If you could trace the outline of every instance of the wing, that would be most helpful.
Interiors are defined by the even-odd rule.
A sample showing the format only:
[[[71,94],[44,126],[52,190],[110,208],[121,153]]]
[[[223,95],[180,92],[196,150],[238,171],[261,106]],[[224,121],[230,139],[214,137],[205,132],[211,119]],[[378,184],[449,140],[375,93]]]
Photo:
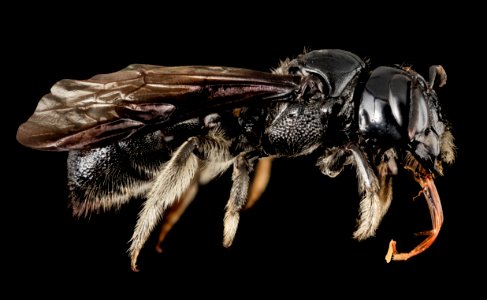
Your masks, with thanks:
[[[74,80],[66,79],[58,82],[51,88],[51,92],[41,99],[33,115],[18,128],[17,140],[25,146],[41,150],[66,151],[93,148],[129,136],[135,132],[149,126],[155,129],[208,113],[271,101],[291,100],[299,86],[300,76],[283,75],[238,68],[201,66],[165,67],[149,65],[132,65],[115,73],[97,75],[87,80]]]

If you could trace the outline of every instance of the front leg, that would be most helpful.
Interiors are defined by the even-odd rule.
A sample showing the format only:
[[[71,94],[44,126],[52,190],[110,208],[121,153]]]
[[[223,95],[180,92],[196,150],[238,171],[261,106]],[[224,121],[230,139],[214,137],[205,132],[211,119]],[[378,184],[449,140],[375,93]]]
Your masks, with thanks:
[[[331,148],[320,158],[317,164],[320,168],[323,174],[333,177],[337,176],[343,169],[344,166],[351,164],[355,167],[359,186],[359,191],[362,196],[359,207],[359,217],[357,230],[353,233],[354,239],[363,240],[374,235],[380,223],[390,204],[392,196],[389,177],[387,173],[380,171],[380,181],[377,177],[365,154],[357,145],[350,144],[340,147]]]
[[[418,233],[418,235],[424,235],[427,237],[412,250],[406,253],[399,253],[396,248],[396,242],[393,240],[390,241],[389,248],[385,258],[388,263],[392,260],[406,260],[421,253],[430,247],[436,239],[442,226],[444,219],[442,207],[439,195],[433,180],[433,176],[430,174],[415,174],[415,179],[422,187],[421,193],[426,198],[430,214],[432,225],[432,229],[428,231]]]
[[[362,195],[362,199],[360,203],[358,227],[353,235],[355,239],[362,240],[374,236],[377,229],[382,219],[390,206],[392,198],[392,175],[396,172],[395,167],[395,152],[391,151],[387,151],[381,158],[381,163],[376,168],[378,177],[369,163],[366,155],[361,151],[359,147],[352,144],[349,148],[353,157],[359,183],[359,190]]]

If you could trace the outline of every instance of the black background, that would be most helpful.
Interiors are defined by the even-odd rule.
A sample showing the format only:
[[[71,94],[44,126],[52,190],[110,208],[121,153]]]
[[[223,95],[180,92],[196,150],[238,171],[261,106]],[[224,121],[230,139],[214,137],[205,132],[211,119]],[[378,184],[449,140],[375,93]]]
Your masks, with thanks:
[[[484,155],[478,141],[485,135],[480,104],[485,97],[473,74],[484,61],[476,39],[469,36],[476,28],[473,23],[459,25],[454,14],[440,14],[436,12],[393,12],[376,15],[335,13],[332,20],[328,11],[309,15],[310,7],[305,10],[289,8],[282,12],[269,13],[250,8],[244,11],[230,10],[215,14],[143,7],[124,12],[73,9],[57,13],[38,13],[31,17],[19,16],[14,23],[4,25],[6,41],[4,101],[7,133],[4,138],[11,153],[3,160],[8,169],[2,204],[3,236],[8,278],[14,282],[24,283],[24,288],[15,291],[22,294],[34,286],[36,293],[118,292],[133,288],[139,292],[153,292],[162,297],[171,292],[230,295],[237,293],[284,295],[291,293],[323,296],[334,290],[344,294],[356,292],[371,296],[392,289],[394,293],[427,291],[438,293],[455,289],[470,293],[476,285],[473,273],[483,271],[483,254],[481,249],[483,218],[478,215],[486,195],[477,192]],[[116,71],[132,63],[164,65],[225,65],[266,71],[278,65],[280,60],[300,54],[305,49],[340,48],[370,59],[373,65],[407,64],[426,76],[430,64],[443,64],[449,77],[447,86],[438,91],[445,110],[453,125],[458,151],[458,161],[436,182],[443,204],[445,222],[437,240],[426,252],[405,262],[385,263],[384,258],[390,238],[398,240],[398,247],[406,252],[418,241],[411,234],[430,228],[428,211],[423,199],[412,200],[420,188],[406,175],[397,177],[393,203],[374,238],[361,242],[352,239],[358,204],[357,183],[353,171],[349,170],[333,180],[321,175],[311,159],[282,159],[275,162],[269,187],[259,202],[250,210],[243,212],[235,242],[229,250],[221,247],[224,207],[231,183],[228,173],[204,187],[166,240],[164,254],[154,252],[155,233],[140,255],[138,274],[130,271],[127,248],[142,200],[136,200],[119,211],[92,216],[88,219],[73,219],[67,206],[65,153],[43,152],[24,148],[15,141],[16,128],[31,115],[40,99],[56,81],[64,78],[85,79],[97,74]],[[35,285],[44,279],[48,283]]]

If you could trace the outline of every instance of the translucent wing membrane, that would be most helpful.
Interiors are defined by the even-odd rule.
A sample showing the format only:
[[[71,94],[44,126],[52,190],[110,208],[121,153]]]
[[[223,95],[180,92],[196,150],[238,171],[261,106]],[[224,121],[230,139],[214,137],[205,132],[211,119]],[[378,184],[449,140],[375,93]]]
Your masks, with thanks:
[[[51,92],[41,99],[33,115],[18,128],[17,139],[21,144],[35,149],[61,151],[91,148],[128,136],[148,125],[164,126],[215,111],[253,104],[259,101],[283,100],[292,98],[300,80],[298,76],[281,75],[239,68],[200,66],[164,67],[149,65],[132,65],[120,71],[108,74],[97,75],[87,80],[61,80],[51,88]]]

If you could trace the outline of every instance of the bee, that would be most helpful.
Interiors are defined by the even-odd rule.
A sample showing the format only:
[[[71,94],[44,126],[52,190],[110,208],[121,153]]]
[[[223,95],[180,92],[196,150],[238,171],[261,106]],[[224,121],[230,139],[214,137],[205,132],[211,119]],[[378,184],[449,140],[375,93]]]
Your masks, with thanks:
[[[224,217],[223,246],[231,246],[237,231],[241,211],[255,202],[266,188],[273,159],[318,154],[317,167],[328,177],[337,177],[347,165],[355,167],[360,197],[359,218],[353,237],[360,241],[373,236],[392,202],[392,180],[401,168],[410,172],[427,201],[432,221],[432,229],[424,233],[427,237],[411,251],[403,253],[397,252],[395,240],[391,240],[385,261],[408,259],[426,250],[437,237],[443,222],[443,212],[434,179],[443,174],[444,166],[454,163],[456,149],[450,123],[445,119],[434,87],[445,85],[447,76],[441,64],[431,66],[428,81],[411,68],[392,65],[370,69],[370,64],[351,52],[338,49],[308,51],[292,60],[287,59],[271,72],[219,66],[183,66],[169,67],[136,64],[114,73],[97,75],[87,80],[64,79],[56,83],[40,101],[33,115],[18,128],[17,139],[21,144],[34,149],[52,151],[67,151],[68,187],[71,208],[75,216],[83,216],[121,207],[133,198],[142,197],[146,199],[138,216],[129,249],[132,270],[137,271],[137,258],[152,232],[164,217],[158,247],[195,195],[199,185],[207,183],[232,167],[232,183]]]

